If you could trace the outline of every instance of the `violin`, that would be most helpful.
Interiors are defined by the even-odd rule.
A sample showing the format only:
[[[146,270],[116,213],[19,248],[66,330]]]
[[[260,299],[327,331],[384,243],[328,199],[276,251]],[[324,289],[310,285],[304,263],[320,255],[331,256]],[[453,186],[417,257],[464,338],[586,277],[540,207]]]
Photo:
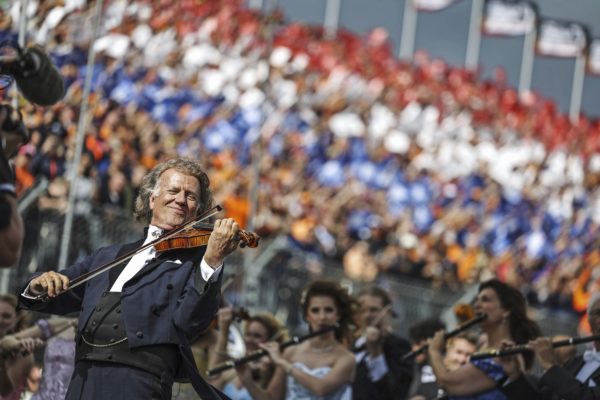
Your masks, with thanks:
[[[233,319],[237,322],[239,322],[243,320],[247,320],[251,317],[247,309],[243,307],[233,309]]]
[[[157,243],[154,246],[157,252],[161,252],[179,249],[185,249],[206,246],[211,233],[214,228],[213,224],[201,222],[198,222],[188,229],[169,237],[164,240]],[[239,230],[235,238],[240,241],[240,247],[256,248],[259,244],[260,238],[257,234],[243,230]]]

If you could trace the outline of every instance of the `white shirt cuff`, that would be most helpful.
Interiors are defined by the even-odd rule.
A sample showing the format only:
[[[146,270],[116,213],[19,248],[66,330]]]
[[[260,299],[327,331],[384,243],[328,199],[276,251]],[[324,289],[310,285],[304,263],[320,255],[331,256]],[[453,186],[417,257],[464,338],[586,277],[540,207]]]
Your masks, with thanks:
[[[373,382],[376,382],[383,378],[389,371],[384,355],[382,354],[375,358],[371,358],[368,354],[366,358],[366,363],[368,367],[370,377]]]
[[[222,263],[217,267],[214,269],[208,265],[208,264],[203,258],[201,262],[200,267],[202,278],[206,281],[208,281],[212,275],[216,272],[220,271],[223,265],[223,263]]]

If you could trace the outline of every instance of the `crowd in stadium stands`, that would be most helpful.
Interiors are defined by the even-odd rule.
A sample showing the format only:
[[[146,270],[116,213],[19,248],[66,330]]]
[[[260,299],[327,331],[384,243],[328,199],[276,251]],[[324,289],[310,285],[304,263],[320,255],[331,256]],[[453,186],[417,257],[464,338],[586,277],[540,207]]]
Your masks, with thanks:
[[[495,276],[524,290],[531,302],[569,313],[585,311],[590,290],[598,289],[600,206],[600,122],[581,117],[575,124],[557,110],[553,102],[533,93],[521,96],[497,73],[494,81],[482,81],[477,74],[418,52],[411,64],[394,58],[387,32],[380,28],[361,36],[342,30],[328,38],[320,27],[286,22],[279,12],[265,16],[244,7],[242,0],[196,1],[112,1],[106,5],[96,49],[89,114],[78,194],[78,213],[85,214],[94,205],[129,215],[141,176],[161,160],[181,155],[204,161],[218,201],[243,227],[250,217],[249,192],[259,169],[258,209],[252,217],[255,231],[264,236],[288,234],[292,244],[320,259],[340,259],[348,277],[368,282],[386,274],[409,275],[454,288]],[[44,207],[64,207],[68,183],[65,178],[73,152],[85,78],[88,46],[92,34],[94,2],[68,0],[40,2],[29,7],[28,37],[48,50],[68,84],[64,101],[47,109],[24,104],[22,110],[32,138],[15,160],[20,192],[31,186],[36,176],[45,175],[51,182]],[[17,3],[0,18],[1,39],[15,39],[19,8]]]

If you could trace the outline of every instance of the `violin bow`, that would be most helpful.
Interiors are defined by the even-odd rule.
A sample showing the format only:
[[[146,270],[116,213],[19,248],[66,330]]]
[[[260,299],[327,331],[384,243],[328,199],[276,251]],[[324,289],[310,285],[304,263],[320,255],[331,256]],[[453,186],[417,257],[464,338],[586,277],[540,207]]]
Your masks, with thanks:
[[[92,270],[73,279],[70,283],[68,289],[64,293],[70,290],[111,269],[125,261],[129,260],[137,254],[161,242],[169,239],[179,233],[193,228],[194,225],[207,219],[213,216],[222,210],[221,205],[217,205],[203,212],[189,221],[184,223],[180,226],[170,231],[165,233],[156,239],[136,249],[121,256],[109,263]],[[42,294],[35,297],[35,301],[46,301],[50,300],[47,294]]]

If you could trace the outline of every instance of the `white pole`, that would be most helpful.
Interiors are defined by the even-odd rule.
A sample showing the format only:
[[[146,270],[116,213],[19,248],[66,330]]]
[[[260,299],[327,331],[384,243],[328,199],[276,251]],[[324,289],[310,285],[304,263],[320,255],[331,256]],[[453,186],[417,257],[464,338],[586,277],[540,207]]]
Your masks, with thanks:
[[[28,0],[21,0],[21,9],[19,17],[19,25],[18,42],[19,46],[24,47],[26,43],[25,43],[27,23],[27,14]]]
[[[249,8],[257,10],[262,10],[263,5],[263,1],[261,0],[249,0],[248,4]]]
[[[24,48],[26,44],[27,12],[29,0],[21,0],[20,9],[18,31],[18,45],[22,48]],[[12,106],[14,109],[18,109],[18,90],[16,84],[12,87]]]
[[[97,0],[94,18],[93,34],[90,41],[88,53],[88,62],[86,68],[86,77],[82,97],[83,98],[79,117],[74,155],[69,175],[70,188],[69,192],[68,203],[63,230],[58,267],[59,271],[67,267],[68,256],[75,204],[75,190],[79,174],[79,167],[81,160],[85,132],[87,127],[89,99],[95,57],[94,44],[98,34],[100,23],[103,0]]]
[[[417,11],[412,1],[413,0],[405,0],[402,30],[401,35],[401,40],[399,52],[399,58],[405,60],[412,61],[414,50],[417,22]]]
[[[520,95],[522,95],[530,90],[535,54],[535,45],[537,33],[536,27],[526,34],[524,39],[522,56],[518,89]]]
[[[338,28],[340,11],[341,5],[341,0],[327,0],[325,13],[324,18],[324,28],[326,37],[331,38],[335,37],[336,32]]]
[[[570,119],[572,123],[578,122],[581,105],[583,92],[583,88],[585,76],[585,57],[583,53],[579,53],[576,59],[575,63],[573,79],[571,96],[569,113]]]
[[[478,66],[478,61],[480,50],[481,32],[481,28],[484,0],[473,0],[471,11],[470,21],[467,45],[465,60],[465,65],[467,69],[476,70]]]

